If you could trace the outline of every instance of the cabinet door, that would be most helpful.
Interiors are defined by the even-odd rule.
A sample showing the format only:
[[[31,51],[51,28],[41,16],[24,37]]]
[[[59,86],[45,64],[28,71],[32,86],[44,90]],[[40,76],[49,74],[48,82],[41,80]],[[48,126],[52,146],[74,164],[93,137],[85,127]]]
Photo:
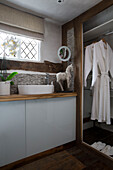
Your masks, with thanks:
[[[48,113],[48,123],[50,126],[50,128],[48,131],[49,135],[49,138],[47,139],[51,140],[47,143],[51,142],[51,147],[55,147],[69,142],[74,141],[76,137],[75,138],[76,131],[75,133],[76,127],[75,128],[76,118],[76,98],[74,97],[68,97],[66,98],[59,98],[49,99],[47,102],[48,109],[47,115]],[[49,133],[49,132],[51,129],[51,133]]]
[[[25,157],[25,102],[23,101],[15,101],[13,102],[0,102],[0,166],[2,166],[10,163],[16,161]]]
[[[75,117],[76,111],[76,98],[74,97],[71,97],[67,98],[62,98],[48,99],[34,100],[30,101],[26,101],[26,139],[27,147],[26,152],[27,150],[27,156],[42,152],[44,151],[55,147],[69,142],[75,140],[75,129],[76,115]]]
[[[47,100],[45,99],[36,100],[26,101],[26,143],[27,149],[26,147],[27,156],[29,156],[40,152],[44,150],[46,147],[45,143],[47,139],[46,140],[47,130]]]

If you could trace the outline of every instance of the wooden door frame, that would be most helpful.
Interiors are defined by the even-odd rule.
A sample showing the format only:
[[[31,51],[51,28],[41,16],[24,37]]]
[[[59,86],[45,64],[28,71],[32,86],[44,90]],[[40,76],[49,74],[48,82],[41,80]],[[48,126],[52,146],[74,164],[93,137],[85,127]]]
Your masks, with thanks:
[[[76,140],[77,144],[83,144],[83,140],[82,130],[83,122],[82,118],[83,108],[83,28],[83,23],[92,17],[96,15],[109,7],[113,5],[113,0],[108,0],[110,1],[104,0],[98,4],[84,13],[77,17],[71,21],[67,23],[62,26],[62,45],[67,45],[67,31],[72,28],[74,28],[75,45],[74,62],[74,68],[76,68],[76,74],[74,78],[74,91],[78,92],[77,93],[77,102],[76,107],[77,105],[76,112]],[[66,66],[66,62],[64,65],[64,69]]]

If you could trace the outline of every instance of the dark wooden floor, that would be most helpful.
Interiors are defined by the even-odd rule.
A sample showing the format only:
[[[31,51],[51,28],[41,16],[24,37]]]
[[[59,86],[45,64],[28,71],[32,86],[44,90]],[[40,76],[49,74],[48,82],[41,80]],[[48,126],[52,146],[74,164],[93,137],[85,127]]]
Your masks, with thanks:
[[[101,141],[102,142],[108,144],[106,145],[110,145],[113,146],[113,132],[111,132],[107,130],[102,129],[97,127],[92,127],[94,128],[89,128],[91,129],[84,130],[83,135],[83,141],[91,145],[92,144],[95,142]]]
[[[46,157],[33,162],[23,166],[15,170],[113,170],[113,168],[107,166],[105,161],[100,160],[94,153],[90,152],[86,149],[84,149],[79,146],[79,147],[76,146],[69,149],[56,153]]]

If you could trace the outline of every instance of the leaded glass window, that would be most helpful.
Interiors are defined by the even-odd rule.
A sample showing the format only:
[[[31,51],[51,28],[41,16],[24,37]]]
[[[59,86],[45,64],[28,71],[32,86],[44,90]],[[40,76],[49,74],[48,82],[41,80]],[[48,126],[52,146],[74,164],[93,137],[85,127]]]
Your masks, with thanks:
[[[25,61],[32,61],[36,62],[40,61],[40,53],[41,41],[25,37],[13,35],[8,33],[0,32],[0,58],[3,58],[4,56],[8,59],[14,60]],[[16,53],[14,55],[13,51],[11,54],[9,51],[9,47],[5,48],[7,47],[3,46],[4,42],[6,42],[6,45],[9,39],[11,43],[12,39],[15,41],[13,42],[18,41],[18,49]]]

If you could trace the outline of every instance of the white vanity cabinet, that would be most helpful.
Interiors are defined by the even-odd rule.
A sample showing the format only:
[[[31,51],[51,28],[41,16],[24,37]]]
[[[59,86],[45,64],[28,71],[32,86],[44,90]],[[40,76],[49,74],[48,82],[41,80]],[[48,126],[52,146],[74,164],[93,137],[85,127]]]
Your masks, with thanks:
[[[61,145],[75,140],[76,138],[75,134],[76,129],[75,125],[76,119],[76,97],[69,97],[65,98],[61,98],[45,99],[32,100],[26,101],[26,156],[28,156],[45,151],[46,150],[56,147]]]
[[[10,102],[0,102],[0,167],[2,166],[10,163],[16,161],[25,157],[25,101],[14,101]]]
[[[61,145],[75,140],[76,138],[75,133],[76,135],[76,97],[66,97],[62,98],[39,99],[32,100],[20,101],[0,102],[0,167],[35,154],[42,152]]]

